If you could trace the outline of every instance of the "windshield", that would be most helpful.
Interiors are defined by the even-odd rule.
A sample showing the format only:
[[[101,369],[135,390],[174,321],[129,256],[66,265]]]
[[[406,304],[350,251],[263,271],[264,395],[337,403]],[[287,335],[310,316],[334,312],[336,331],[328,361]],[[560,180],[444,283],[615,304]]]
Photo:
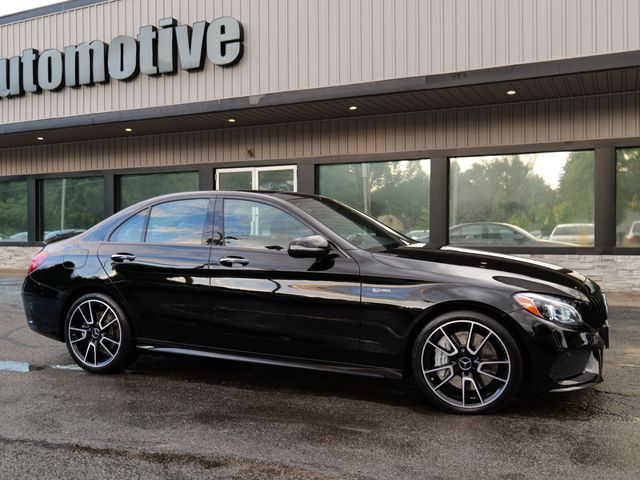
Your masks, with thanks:
[[[332,200],[305,197],[290,200],[290,202],[310,215],[341,237],[360,249],[371,251],[392,249],[397,247],[411,244],[415,242],[371,217],[345,205]]]

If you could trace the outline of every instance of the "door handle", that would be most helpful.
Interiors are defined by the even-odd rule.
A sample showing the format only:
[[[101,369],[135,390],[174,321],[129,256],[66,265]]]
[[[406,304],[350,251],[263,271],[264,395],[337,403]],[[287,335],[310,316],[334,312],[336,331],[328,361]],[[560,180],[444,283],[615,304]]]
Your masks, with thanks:
[[[224,266],[231,267],[235,265],[245,266],[249,264],[248,260],[242,257],[230,256],[226,257],[224,257],[220,258],[219,263]]]
[[[131,262],[135,260],[136,259],[135,255],[127,253],[118,253],[111,255],[111,259],[115,262],[122,263],[126,261],[130,261]]]

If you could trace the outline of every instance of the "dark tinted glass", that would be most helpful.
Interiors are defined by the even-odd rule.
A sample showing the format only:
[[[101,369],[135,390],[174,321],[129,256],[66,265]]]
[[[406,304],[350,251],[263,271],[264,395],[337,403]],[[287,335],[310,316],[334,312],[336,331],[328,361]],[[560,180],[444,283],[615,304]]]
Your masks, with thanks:
[[[198,244],[202,243],[204,223],[207,217],[209,199],[189,199],[165,203],[152,207],[147,228],[146,243]]]
[[[26,180],[0,182],[0,242],[27,242],[27,184]]]
[[[133,175],[127,175],[119,177],[120,195],[120,201],[119,205],[121,209],[125,208],[146,199],[161,195],[189,191],[194,191],[198,190],[199,182],[197,172],[178,172],[176,173],[168,173]]]
[[[318,193],[339,201],[370,215],[396,230],[421,242],[429,242],[429,200],[430,178],[430,160],[411,160],[409,161],[397,161],[327,165],[318,166]]]
[[[294,205],[303,210],[354,246],[367,250],[385,250],[412,243],[410,239],[399,234],[383,224],[347,206],[331,200],[320,200],[313,198],[297,198],[289,201]]]
[[[43,234],[42,239],[46,241],[58,235],[84,231],[100,221],[104,218],[104,181],[102,177],[83,177],[81,178],[49,179],[42,181],[42,204]]]
[[[129,219],[119,227],[111,236],[110,241],[122,243],[133,243],[142,242],[144,237],[144,229],[147,210],[144,210]]]
[[[617,245],[623,247],[631,247],[636,248],[640,247],[640,148],[635,148],[617,149],[617,179],[616,183],[617,189]]]
[[[242,248],[267,249],[277,251],[286,250],[290,242],[294,239],[315,234],[308,228],[290,215],[272,206],[257,202],[227,199],[224,203],[224,213],[225,245]]]
[[[253,190],[253,170],[249,171],[221,172],[218,173],[218,190]]]
[[[529,154],[452,158],[450,174],[450,244],[455,245],[464,245],[515,247],[568,247],[572,245],[591,246],[594,242],[593,232],[575,236],[552,234],[557,227],[572,224],[584,224],[592,227],[594,219],[594,171],[595,159],[593,151],[566,151]]]

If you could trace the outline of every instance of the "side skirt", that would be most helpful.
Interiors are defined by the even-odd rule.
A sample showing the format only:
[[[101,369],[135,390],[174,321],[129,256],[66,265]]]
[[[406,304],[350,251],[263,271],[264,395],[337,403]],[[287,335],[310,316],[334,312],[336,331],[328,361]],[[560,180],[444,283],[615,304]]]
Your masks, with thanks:
[[[274,357],[260,357],[235,353],[226,353],[215,351],[208,351],[179,347],[159,346],[139,344],[137,348],[145,351],[203,357],[251,363],[295,368],[363,376],[379,378],[402,379],[403,377],[402,371],[383,367],[371,366],[365,366],[317,361],[302,359],[285,359]]]

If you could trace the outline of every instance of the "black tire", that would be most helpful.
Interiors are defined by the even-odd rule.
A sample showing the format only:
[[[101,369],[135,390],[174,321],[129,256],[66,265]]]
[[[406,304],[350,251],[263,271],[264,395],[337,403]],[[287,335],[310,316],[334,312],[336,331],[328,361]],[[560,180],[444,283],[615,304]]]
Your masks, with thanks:
[[[68,310],[64,327],[66,345],[74,361],[85,370],[92,373],[114,373],[122,370],[132,363],[137,357],[136,342],[129,322],[121,307],[112,299],[106,295],[98,293],[90,293],[78,298]]]
[[[418,334],[412,350],[412,363],[413,371],[420,389],[432,404],[446,411],[458,413],[477,414],[492,412],[506,405],[518,391],[523,376],[523,361],[519,348],[511,333],[495,319],[483,314],[471,311],[456,311],[443,314],[429,322]]]

